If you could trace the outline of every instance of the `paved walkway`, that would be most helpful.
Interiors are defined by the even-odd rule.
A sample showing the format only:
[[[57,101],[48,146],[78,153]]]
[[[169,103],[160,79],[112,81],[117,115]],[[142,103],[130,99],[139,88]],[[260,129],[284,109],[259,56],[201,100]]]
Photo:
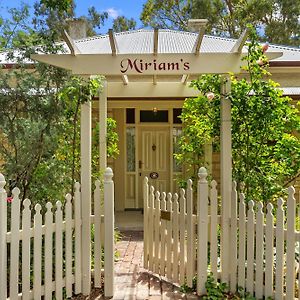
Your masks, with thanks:
[[[115,280],[115,294],[113,299],[118,300],[142,300],[149,299],[153,300],[157,299],[187,299],[191,297],[185,297],[185,294],[180,293],[179,288],[163,280],[163,279],[153,275],[143,268],[143,232],[139,231],[127,231],[122,233],[122,240],[117,243],[116,247],[120,255],[120,256],[115,268],[116,273]]]
[[[151,273],[143,268],[143,231],[123,231],[121,240],[116,245],[117,250],[119,253],[119,258],[115,265],[115,294],[112,300],[156,300],[195,299],[199,299],[193,295],[187,296],[179,291],[179,287],[175,286],[159,277]],[[94,288],[89,296],[79,295],[71,299],[75,300],[104,300],[103,290]]]

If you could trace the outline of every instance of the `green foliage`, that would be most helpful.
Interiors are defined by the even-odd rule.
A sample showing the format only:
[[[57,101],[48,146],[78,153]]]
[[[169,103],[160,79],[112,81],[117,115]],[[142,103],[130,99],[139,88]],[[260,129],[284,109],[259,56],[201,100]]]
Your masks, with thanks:
[[[164,1],[158,0],[148,0],[143,6],[143,10],[140,17],[141,20],[145,26],[150,26],[154,28],[159,28],[182,29],[186,29],[188,19],[190,19],[192,8],[192,0],[168,0]]]
[[[80,122],[80,106],[83,102],[90,101],[101,87],[102,78],[96,78],[89,80],[74,76],[63,70],[42,64],[35,64],[35,69],[29,70],[25,62],[35,50],[55,52],[59,49],[55,43],[55,34],[46,35],[50,29],[44,21],[45,15],[49,13],[45,9],[45,14],[39,15],[40,10],[36,10],[35,24],[36,32],[32,28],[27,5],[11,10],[11,17],[0,24],[1,35],[0,46],[2,50],[6,50],[6,59],[19,64],[15,67],[0,70],[0,121],[1,125],[0,136],[0,172],[4,173],[8,182],[8,189],[18,186],[22,192],[22,199],[29,197],[33,203],[59,200],[68,192],[73,192],[74,181],[79,180],[80,158]],[[117,139],[114,120],[108,119],[108,154],[112,156],[117,155]],[[98,178],[99,172],[97,168],[99,159],[98,146],[94,144],[93,153],[93,176]]]
[[[256,298],[250,295],[250,293],[244,291],[243,287],[239,287],[237,291],[234,293],[229,292],[229,287],[227,283],[225,283],[219,282],[215,280],[212,274],[207,275],[207,280],[205,284],[206,292],[205,296],[204,294],[201,299],[206,300],[216,300],[225,299],[248,300],[255,300]],[[180,287],[180,291],[186,293],[192,293],[190,292],[196,293],[197,287],[197,280],[196,275],[193,279],[193,283],[192,288],[189,287],[185,284]],[[272,300],[272,298],[268,296],[267,300]]]
[[[120,32],[132,30],[136,29],[136,21],[132,18],[129,19],[124,16],[118,16],[113,22],[113,30],[116,32]]]
[[[66,11],[66,10],[70,9],[73,3],[73,0],[40,0],[41,4],[46,6],[47,7],[51,9],[62,11]]]
[[[233,176],[239,182],[244,182],[247,199],[267,201],[282,194],[284,186],[287,182],[292,182],[299,173],[300,169],[300,140],[292,133],[300,130],[300,121],[299,112],[292,104],[290,98],[282,96],[282,91],[278,89],[278,84],[270,79],[270,74],[267,70],[267,60],[257,41],[255,32],[252,28],[250,36],[251,41],[247,45],[249,50],[248,55],[244,58],[247,75],[243,78],[238,78],[231,76],[232,87],[231,92],[227,97],[232,101],[232,142]],[[190,85],[201,92],[197,98],[186,99],[181,117],[183,122],[183,135],[179,143],[180,153],[174,155],[178,161],[187,165],[187,177],[196,176],[197,169],[204,164],[203,156],[205,143],[212,142],[215,150],[219,149],[220,134],[219,130],[220,126],[220,75],[204,75]],[[209,93],[214,93],[214,98],[209,97]]]
[[[273,43],[300,46],[300,25],[299,21],[300,11],[300,1],[286,0],[251,0],[249,1],[243,0],[168,0],[164,1],[156,0],[149,0],[144,4],[141,19],[145,26],[150,26],[154,28],[165,28],[187,30],[187,20],[192,18],[195,19],[208,19],[207,32],[213,34],[238,38],[248,23],[260,28],[260,38]]]
[[[220,283],[215,280],[212,275],[209,275],[205,284],[205,286],[207,293],[203,298],[205,300],[209,300],[226,299],[229,297],[228,293],[229,289],[228,285],[225,283]]]

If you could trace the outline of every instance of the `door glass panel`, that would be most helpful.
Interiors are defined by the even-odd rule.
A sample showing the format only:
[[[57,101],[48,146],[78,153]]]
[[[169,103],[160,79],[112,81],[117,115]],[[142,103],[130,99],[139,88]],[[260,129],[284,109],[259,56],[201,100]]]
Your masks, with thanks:
[[[134,127],[130,127],[126,129],[126,139],[127,157],[127,172],[134,172],[135,170],[135,129]]]
[[[180,117],[181,113],[182,115],[182,109],[180,108],[177,108],[173,109],[173,123],[176,124],[181,124],[182,122],[181,118]]]
[[[133,108],[127,108],[126,111],[126,123],[129,124],[134,124],[135,122],[135,109]]]
[[[174,156],[174,154],[180,153],[179,152],[178,141],[182,133],[182,128],[176,127],[174,128],[173,129],[173,172],[180,172],[182,171],[182,167],[181,164],[178,163]]]

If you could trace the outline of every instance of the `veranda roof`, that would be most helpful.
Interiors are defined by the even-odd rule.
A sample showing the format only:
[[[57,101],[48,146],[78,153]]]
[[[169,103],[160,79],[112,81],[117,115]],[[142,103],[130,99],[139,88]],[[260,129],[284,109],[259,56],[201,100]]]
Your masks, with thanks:
[[[40,54],[32,55],[33,59],[70,70],[75,74],[90,75],[100,74],[105,75],[108,81],[122,81],[125,85],[131,81],[148,81],[153,80],[154,85],[158,81],[179,81],[186,83],[187,79],[206,73],[214,73],[225,74],[229,72],[239,73],[242,63],[241,58],[248,53],[244,45],[247,35],[246,31],[238,40],[203,35],[203,32],[196,33],[170,30],[154,30],[143,29],[113,34],[112,30],[106,35],[91,37],[74,41],[65,33],[65,53],[55,54]],[[276,59],[281,61],[300,60],[300,50],[271,45],[267,53],[268,59]]]

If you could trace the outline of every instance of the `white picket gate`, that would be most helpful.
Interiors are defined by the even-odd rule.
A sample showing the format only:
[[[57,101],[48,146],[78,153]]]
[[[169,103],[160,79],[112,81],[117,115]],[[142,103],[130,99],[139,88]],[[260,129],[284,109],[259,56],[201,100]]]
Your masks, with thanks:
[[[20,191],[17,187],[13,189],[11,198],[7,198],[7,194],[4,188],[6,183],[4,176],[0,173],[0,300],[33,299],[53,299],[53,295],[57,300],[69,298],[73,295],[81,293],[83,281],[89,279],[82,276],[82,255],[91,255],[91,253],[82,253],[82,223],[85,221],[82,216],[81,209],[85,203],[80,190],[80,184],[76,182],[74,198],[70,194],[66,194],[64,206],[61,201],[57,201],[54,210],[51,203],[46,204],[45,214],[41,214],[42,206],[38,203],[32,209],[30,200],[26,199],[22,202],[19,198]],[[94,215],[89,216],[94,229],[93,249],[94,259],[94,287],[101,287],[101,277],[104,269],[104,275],[108,283],[105,287],[105,295],[113,296],[113,284],[114,236],[113,232],[114,224],[113,206],[114,200],[112,175],[112,170],[108,167],[104,175],[104,200],[105,218],[102,205],[100,205],[100,182],[96,181],[94,193]],[[106,249],[104,267],[101,261],[102,248]],[[105,236],[105,243],[101,236]],[[106,226],[104,231],[104,221]]]
[[[205,168],[200,168],[197,186],[197,205],[194,213],[193,196],[193,184],[191,180],[188,181],[186,190],[180,189],[180,195],[156,191],[152,186],[148,187],[148,178],[144,179],[144,224],[147,232],[144,236],[144,267],[176,283],[192,286],[193,277],[197,277],[197,295],[205,294],[205,283],[210,272],[217,279],[222,278],[222,248],[220,232],[224,232],[221,227],[221,217],[222,213],[218,199],[217,184],[214,180],[209,184],[206,179],[207,175]],[[265,213],[263,203],[250,201],[246,205],[243,193],[238,196],[235,183],[233,183],[230,223],[228,223],[229,241],[229,285],[232,292],[236,291],[239,286],[259,299],[270,297],[277,299],[300,299],[299,280],[299,252],[300,232],[296,230],[296,217],[299,217],[299,206],[296,214],[295,189],[291,186],[288,190],[287,204],[283,199],[279,198],[276,210],[270,202]],[[273,214],[276,211],[276,223]]]

